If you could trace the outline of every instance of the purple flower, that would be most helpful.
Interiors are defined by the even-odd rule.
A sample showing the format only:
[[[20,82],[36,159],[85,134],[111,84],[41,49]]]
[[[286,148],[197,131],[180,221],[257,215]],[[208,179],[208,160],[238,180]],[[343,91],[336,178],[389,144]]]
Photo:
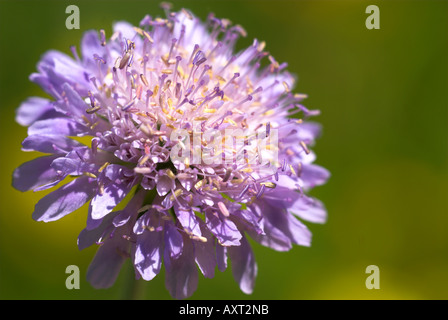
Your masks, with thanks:
[[[55,189],[36,204],[32,219],[47,222],[57,220],[89,203],[87,221],[77,240],[80,250],[96,243],[99,248],[88,270],[87,278],[95,288],[106,288],[112,286],[124,261],[131,258],[138,279],[151,280],[165,267],[167,289],[175,299],[190,297],[197,288],[198,270],[207,278],[214,277],[215,270],[224,271],[230,258],[233,276],[244,293],[251,294],[257,273],[257,264],[247,236],[274,250],[287,251],[295,244],[309,247],[312,235],[302,220],[323,224],[327,218],[324,204],[306,194],[312,188],[325,183],[330,174],[327,170],[314,164],[315,156],[311,148],[320,130],[320,126],[307,120],[315,113],[301,105],[304,95],[291,93],[295,78],[285,70],[286,64],[280,64],[264,50],[264,43],[254,40],[253,44],[239,53],[233,53],[235,41],[246,32],[240,27],[210,14],[205,25],[185,9],[177,13],[169,11],[166,19],[145,17],[137,28],[123,22],[115,23],[113,35],[107,39],[104,32],[89,31],[83,36],[80,56],[73,47],[73,58],[56,51],[48,51],[38,64],[38,72],[29,77],[54,99],[31,97],[18,108],[16,121],[28,129],[28,136],[22,143],[23,151],[36,151],[46,154],[19,166],[13,173],[13,186],[20,191]],[[240,133],[227,141],[227,130]],[[269,59],[268,67],[260,68],[260,60]],[[289,117],[297,112],[303,117],[298,120]],[[232,144],[243,134],[241,145]],[[124,209],[116,211],[116,206],[123,202]]]

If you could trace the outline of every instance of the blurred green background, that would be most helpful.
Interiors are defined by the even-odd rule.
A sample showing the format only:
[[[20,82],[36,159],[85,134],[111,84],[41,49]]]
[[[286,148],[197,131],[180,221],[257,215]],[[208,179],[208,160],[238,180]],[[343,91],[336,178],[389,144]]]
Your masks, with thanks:
[[[321,110],[322,115],[314,119],[323,124],[323,134],[314,148],[318,156],[317,163],[329,169],[333,175],[328,184],[312,191],[327,205],[330,220],[324,225],[308,224],[314,236],[311,248],[296,247],[288,253],[279,253],[257,244],[253,245],[259,269],[255,290],[250,296],[241,293],[229,269],[223,273],[218,271],[214,279],[206,279],[201,275],[194,299],[448,299],[448,293],[448,142],[448,1],[197,1],[173,1],[174,9],[189,8],[204,21],[209,11],[242,25],[249,35],[238,42],[239,49],[249,45],[254,37],[267,42],[266,49],[280,62],[288,62],[290,71],[300,78],[294,91],[310,95],[305,104],[308,108]],[[78,45],[84,30],[104,28],[110,36],[112,21],[125,20],[137,25],[145,14],[163,15],[158,1],[0,1],[0,102],[0,156],[0,299],[123,299],[127,281],[131,276],[128,263],[123,269],[115,286],[107,290],[95,290],[85,280],[85,272],[97,248],[92,247],[82,251],[77,250],[76,239],[86,220],[86,207],[56,222],[39,224],[30,218],[34,205],[45,193],[21,193],[11,188],[11,175],[15,167],[37,155],[22,152],[20,143],[26,136],[26,129],[14,122],[15,109],[27,96],[45,96],[39,87],[29,82],[28,77],[34,70],[41,54],[52,48],[69,53],[69,45]],[[152,281],[143,285],[146,299],[169,299],[163,272]],[[65,268],[73,264],[79,266],[81,274],[81,290],[67,290]],[[67,30],[65,9],[71,3],[80,7],[81,30]],[[374,4],[380,8],[380,30],[369,30],[365,28],[366,6]],[[367,265],[377,265],[380,270],[380,290],[368,290],[365,285]]]

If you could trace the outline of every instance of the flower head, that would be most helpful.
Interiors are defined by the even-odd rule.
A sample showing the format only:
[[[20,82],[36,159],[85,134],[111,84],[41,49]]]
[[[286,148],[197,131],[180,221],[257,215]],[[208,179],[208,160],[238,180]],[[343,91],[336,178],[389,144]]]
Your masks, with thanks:
[[[326,212],[323,203],[305,194],[312,187],[323,184],[329,176],[328,171],[312,163],[316,157],[310,148],[319,133],[320,127],[306,119],[316,113],[300,105],[304,95],[291,93],[295,78],[285,70],[286,64],[280,64],[264,50],[264,43],[254,40],[253,44],[239,53],[234,52],[235,41],[246,32],[242,27],[210,14],[205,25],[186,10],[168,13],[166,19],[145,17],[136,28],[124,22],[115,23],[112,36],[107,39],[104,30],[86,32],[82,40],[80,57],[73,47],[73,58],[56,51],[47,51],[38,65],[38,71],[29,78],[42,87],[54,100],[31,97],[18,108],[16,120],[22,125],[28,126],[28,136],[23,142],[23,151],[37,151],[47,154],[23,164],[13,172],[13,186],[22,191],[58,188],[38,201],[32,216],[36,221],[55,221],[89,203],[87,223],[77,239],[80,250],[96,243],[99,248],[88,270],[87,278],[95,288],[106,288],[113,284],[125,259],[131,258],[138,277],[151,281],[160,271],[163,263],[166,270],[166,287],[174,298],[187,298],[197,289],[198,269],[206,277],[213,278],[216,267],[223,272],[227,267],[227,259],[232,260],[232,272],[242,291],[250,294],[253,290],[258,267],[247,238],[251,237],[263,245],[279,251],[287,251],[295,244],[309,247],[312,234],[298,218],[317,223],[325,222]],[[260,68],[260,60],[269,59],[268,67]],[[114,209],[122,202],[126,203],[122,210]],[[302,119],[288,117],[300,112]]]

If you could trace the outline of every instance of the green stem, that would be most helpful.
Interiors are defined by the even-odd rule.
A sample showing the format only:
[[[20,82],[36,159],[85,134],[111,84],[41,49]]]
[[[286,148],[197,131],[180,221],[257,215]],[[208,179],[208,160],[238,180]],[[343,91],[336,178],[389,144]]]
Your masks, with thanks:
[[[145,281],[141,279],[137,280],[135,278],[135,272],[131,262],[126,269],[126,276],[124,280],[125,281],[124,286],[123,295],[122,300],[145,300]]]

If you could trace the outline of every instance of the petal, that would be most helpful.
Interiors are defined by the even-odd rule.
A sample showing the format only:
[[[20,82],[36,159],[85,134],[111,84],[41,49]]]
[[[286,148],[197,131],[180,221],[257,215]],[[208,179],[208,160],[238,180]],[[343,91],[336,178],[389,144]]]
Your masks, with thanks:
[[[108,214],[124,199],[131,189],[130,187],[123,183],[121,184],[110,183],[109,185],[104,188],[104,192],[102,194],[98,194],[94,196],[90,204],[92,218],[95,220],[102,218]]]
[[[94,67],[96,71],[97,67],[98,68],[95,60],[94,59],[95,54],[105,59],[107,56],[106,52],[106,48],[101,45],[101,41],[98,32],[93,30],[88,30],[90,31],[85,32],[82,38],[81,43],[81,52],[83,60],[83,63],[86,68],[90,68]]]
[[[235,217],[238,222],[242,223],[245,227],[250,229],[254,231],[255,233],[260,234],[264,234],[264,233],[261,222],[262,218],[262,215],[258,216],[253,212],[250,210],[235,210],[232,215]]]
[[[61,157],[56,159],[52,162],[51,167],[55,170],[59,171],[67,175],[81,175],[81,174],[86,171],[82,169],[84,163],[78,159],[78,162],[77,160],[65,157]]]
[[[176,299],[185,299],[191,296],[197,288],[198,280],[198,273],[194,258],[194,252],[191,240],[184,238],[184,247],[182,255],[177,259],[170,259],[170,267],[166,271],[165,284],[172,297]]]
[[[85,101],[81,97],[73,88],[70,84],[64,83],[61,87],[65,95],[65,100],[55,102],[55,108],[57,111],[62,113],[69,117],[79,120],[82,120],[83,116],[89,118],[90,116],[84,111],[89,107]]]
[[[278,228],[281,230],[288,236],[289,236],[293,243],[304,246],[311,246],[311,239],[312,235],[308,228],[301,222],[291,214],[285,211],[286,221],[285,229]]]
[[[192,234],[199,237],[203,237],[200,229],[200,225],[199,223],[200,219],[196,216],[192,210],[187,210],[180,208],[175,207],[175,211],[177,218],[182,226],[189,234]]]
[[[293,214],[307,221],[315,223],[325,223],[327,219],[327,212],[323,203],[317,199],[309,197],[302,195],[298,200],[294,202],[293,206],[289,209]]]
[[[28,135],[53,135],[72,136],[76,136],[83,133],[86,133],[86,127],[68,118],[54,118],[50,119],[40,120],[33,123],[28,129]]]
[[[270,207],[287,209],[299,217],[305,220],[316,223],[326,223],[327,213],[323,203],[316,199],[312,198],[288,188],[284,187],[286,185],[284,182],[283,187],[279,184],[273,192],[265,193],[263,198]],[[287,179],[294,181],[290,178],[283,178],[278,181],[288,181]]]
[[[156,179],[156,187],[157,191],[160,196],[164,196],[169,192],[174,189],[175,189],[175,181],[166,175],[161,175],[163,176],[157,176]]]
[[[226,218],[222,219],[216,215],[212,212],[206,212],[205,217],[206,217],[205,221],[210,231],[214,234],[221,245],[226,246],[240,246],[240,240],[242,236],[240,232],[234,223],[230,220]]]
[[[182,253],[183,247],[183,240],[182,236],[174,225],[170,223],[166,223],[165,226],[165,252],[168,252],[171,258],[175,259],[179,257]]]
[[[49,183],[55,181],[59,181],[59,176],[55,170],[50,166],[53,161],[59,156],[57,155],[53,155],[51,156],[46,156],[40,157],[24,163],[20,166],[14,170],[12,183],[13,187],[22,192],[30,190]]]
[[[209,278],[213,278],[216,265],[217,265],[215,250],[213,235],[203,227],[202,233],[207,241],[194,241],[195,256],[195,260],[204,277]]]
[[[64,136],[48,134],[49,135],[32,135],[27,137],[22,143],[23,151],[38,151],[44,153],[48,153],[52,154],[57,153],[66,153],[73,149],[73,148],[82,146],[82,144],[77,141]]]
[[[113,220],[113,224],[116,228],[125,224],[129,221],[131,217],[136,215],[141,207],[144,199],[146,195],[146,191],[141,189],[135,193],[126,206],[121,212],[117,212],[117,213]]]
[[[16,113],[16,120],[20,125],[24,126],[28,126],[35,122],[35,121],[55,117],[59,114],[54,110],[53,103],[47,99],[42,98],[38,97],[31,97],[26,100],[17,108]]]
[[[89,204],[88,211],[88,212],[86,224],[86,229],[88,230],[92,230],[99,227],[101,224],[103,219],[96,219],[96,220],[92,218],[92,208]]]
[[[216,257],[218,269],[219,270],[222,272],[223,272],[226,270],[227,266],[227,247],[221,246],[220,244],[216,244]]]
[[[117,215],[115,216],[113,220],[113,224],[115,227],[119,227],[124,225],[130,220],[131,216],[131,211],[117,211]]]
[[[99,225],[95,228],[89,229],[86,228],[81,231],[78,237],[78,247],[80,251],[100,241],[102,237],[106,234],[106,230],[112,231],[112,220],[114,217],[114,215],[109,215],[101,220]]]
[[[87,96],[87,90],[90,86],[89,77],[84,68],[76,61],[69,56],[61,52],[54,50],[49,50],[42,58],[38,65],[38,69],[43,77],[46,78],[50,85],[52,85],[57,91],[61,92],[61,84],[68,83],[77,87],[78,90]]]
[[[162,262],[163,232],[152,231],[146,231],[141,234],[137,236],[136,251],[135,249],[134,264],[136,269],[141,275],[143,279],[148,281],[153,279],[160,271]]]
[[[55,221],[76,210],[85,204],[93,195],[96,188],[95,184],[90,182],[88,177],[80,177],[68,183],[44,197],[36,204],[35,209],[32,215],[33,219],[37,221],[45,221],[43,222]]]
[[[320,166],[312,164],[306,164],[302,166],[302,169],[300,177],[303,180],[304,186],[307,189],[313,188],[313,187],[325,184],[328,179],[330,176],[330,172],[326,169]]]
[[[35,83],[39,86],[48,94],[54,97],[55,98],[60,98],[60,95],[51,83],[46,74],[45,73],[33,73],[29,76],[29,80],[34,83]],[[40,70],[40,72],[43,72],[43,70]]]
[[[240,289],[247,294],[252,294],[255,283],[255,279],[257,274],[257,266],[253,252],[250,246],[245,237],[242,237],[240,246],[233,246],[228,248],[229,256],[231,260],[231,267],[234,278],[239,285]]]
[[[115,282],[123,264],[129,256],[130,243],[121,237],[122,233],[118,233],[112,238],[107,239],[104,244],[101,245],[88,268],[86,277],[88,282],[95,288],[99,289],[111,287]]]
[[[85,172],[97,173],[98,168],[99,166],[92,163],[92,159],[90,157],[90,149],[86,147],[79,147],[75,148],[64,157],[61,157],[55,160],[51,165],[52,168],[58,171],[67,175],[74,175],[76,176],[81,175]]]
[[[260,220],[264,234],[257,233],[252,229],[248,229],[247,232],[253,239],[262,245],[269,248],[273,249],[277,251],[287,251],[292,248],[291,241],[284,233],[272,225],[272,224],[268,219],[264,218]],[[259,206],[254,205],[250,209],[254,211],[259,215],[263,213]]]
[[[133,184],[129,182],[125,175],[127,171],[125,167],[118,165],[110,164],[104,171],[105,180],[109,180],[108,182],[104,182],[105,186],[102,194],[97,194],[90,203],[92,219],[100,219],[112,211],[127,195],[131,191]]]
[[[267,204],[273,207],[284,208],[289,208],[293,205],[296,200],[300,198],[301,194],[295,190],[295,187],[285,183],[290,180],[292,184],[294,180],[289,177],[285,178],[281,176],[280,177],[278,186],[270,192],[264,192],[263,198]],[[284,187],[284,185],[289,185],[289,187]]]
[[[113,182],[119,182],[124,175],[125,170],[126,172],[126,167],[120,165],[114,164],[110,164],[112,165],[108,165],[104,171],[106,177]]]
[[[187,173],[181,173],[176,176],[176,177],[184,188],[188,191],[192,190],[191,189],[197,181],[197,179],[193,174]]]
[[[286,188],[291,190],[298,189],[299,185],[300,186],[298,177],[293,175],[291,176],[289,176],[285,174],[282,174],[278,176],[278,180],[275,182],[278,188],[279,187]],[[273,195],[274,194],[276,194],[274,189]],[[282,194],[282,192],[278,193],[281,194]]]
[[[262,207],[263,209],[263,214],[266,220],[274,227],[280,231],[290,239],[292,243],[304,246],[310,246],[311,242],[311,233],[306,226],[302,223],[285,209],[280,209],[269,205],[265,203]]]
[[[137,34],[135,30],[133,25],[125,21],[118,21],[113,24],[113,32],[120,32],[122,37],[126,39],[132,40],[135,44],[136,47],[141,47],[143,44],[143,40]]]

